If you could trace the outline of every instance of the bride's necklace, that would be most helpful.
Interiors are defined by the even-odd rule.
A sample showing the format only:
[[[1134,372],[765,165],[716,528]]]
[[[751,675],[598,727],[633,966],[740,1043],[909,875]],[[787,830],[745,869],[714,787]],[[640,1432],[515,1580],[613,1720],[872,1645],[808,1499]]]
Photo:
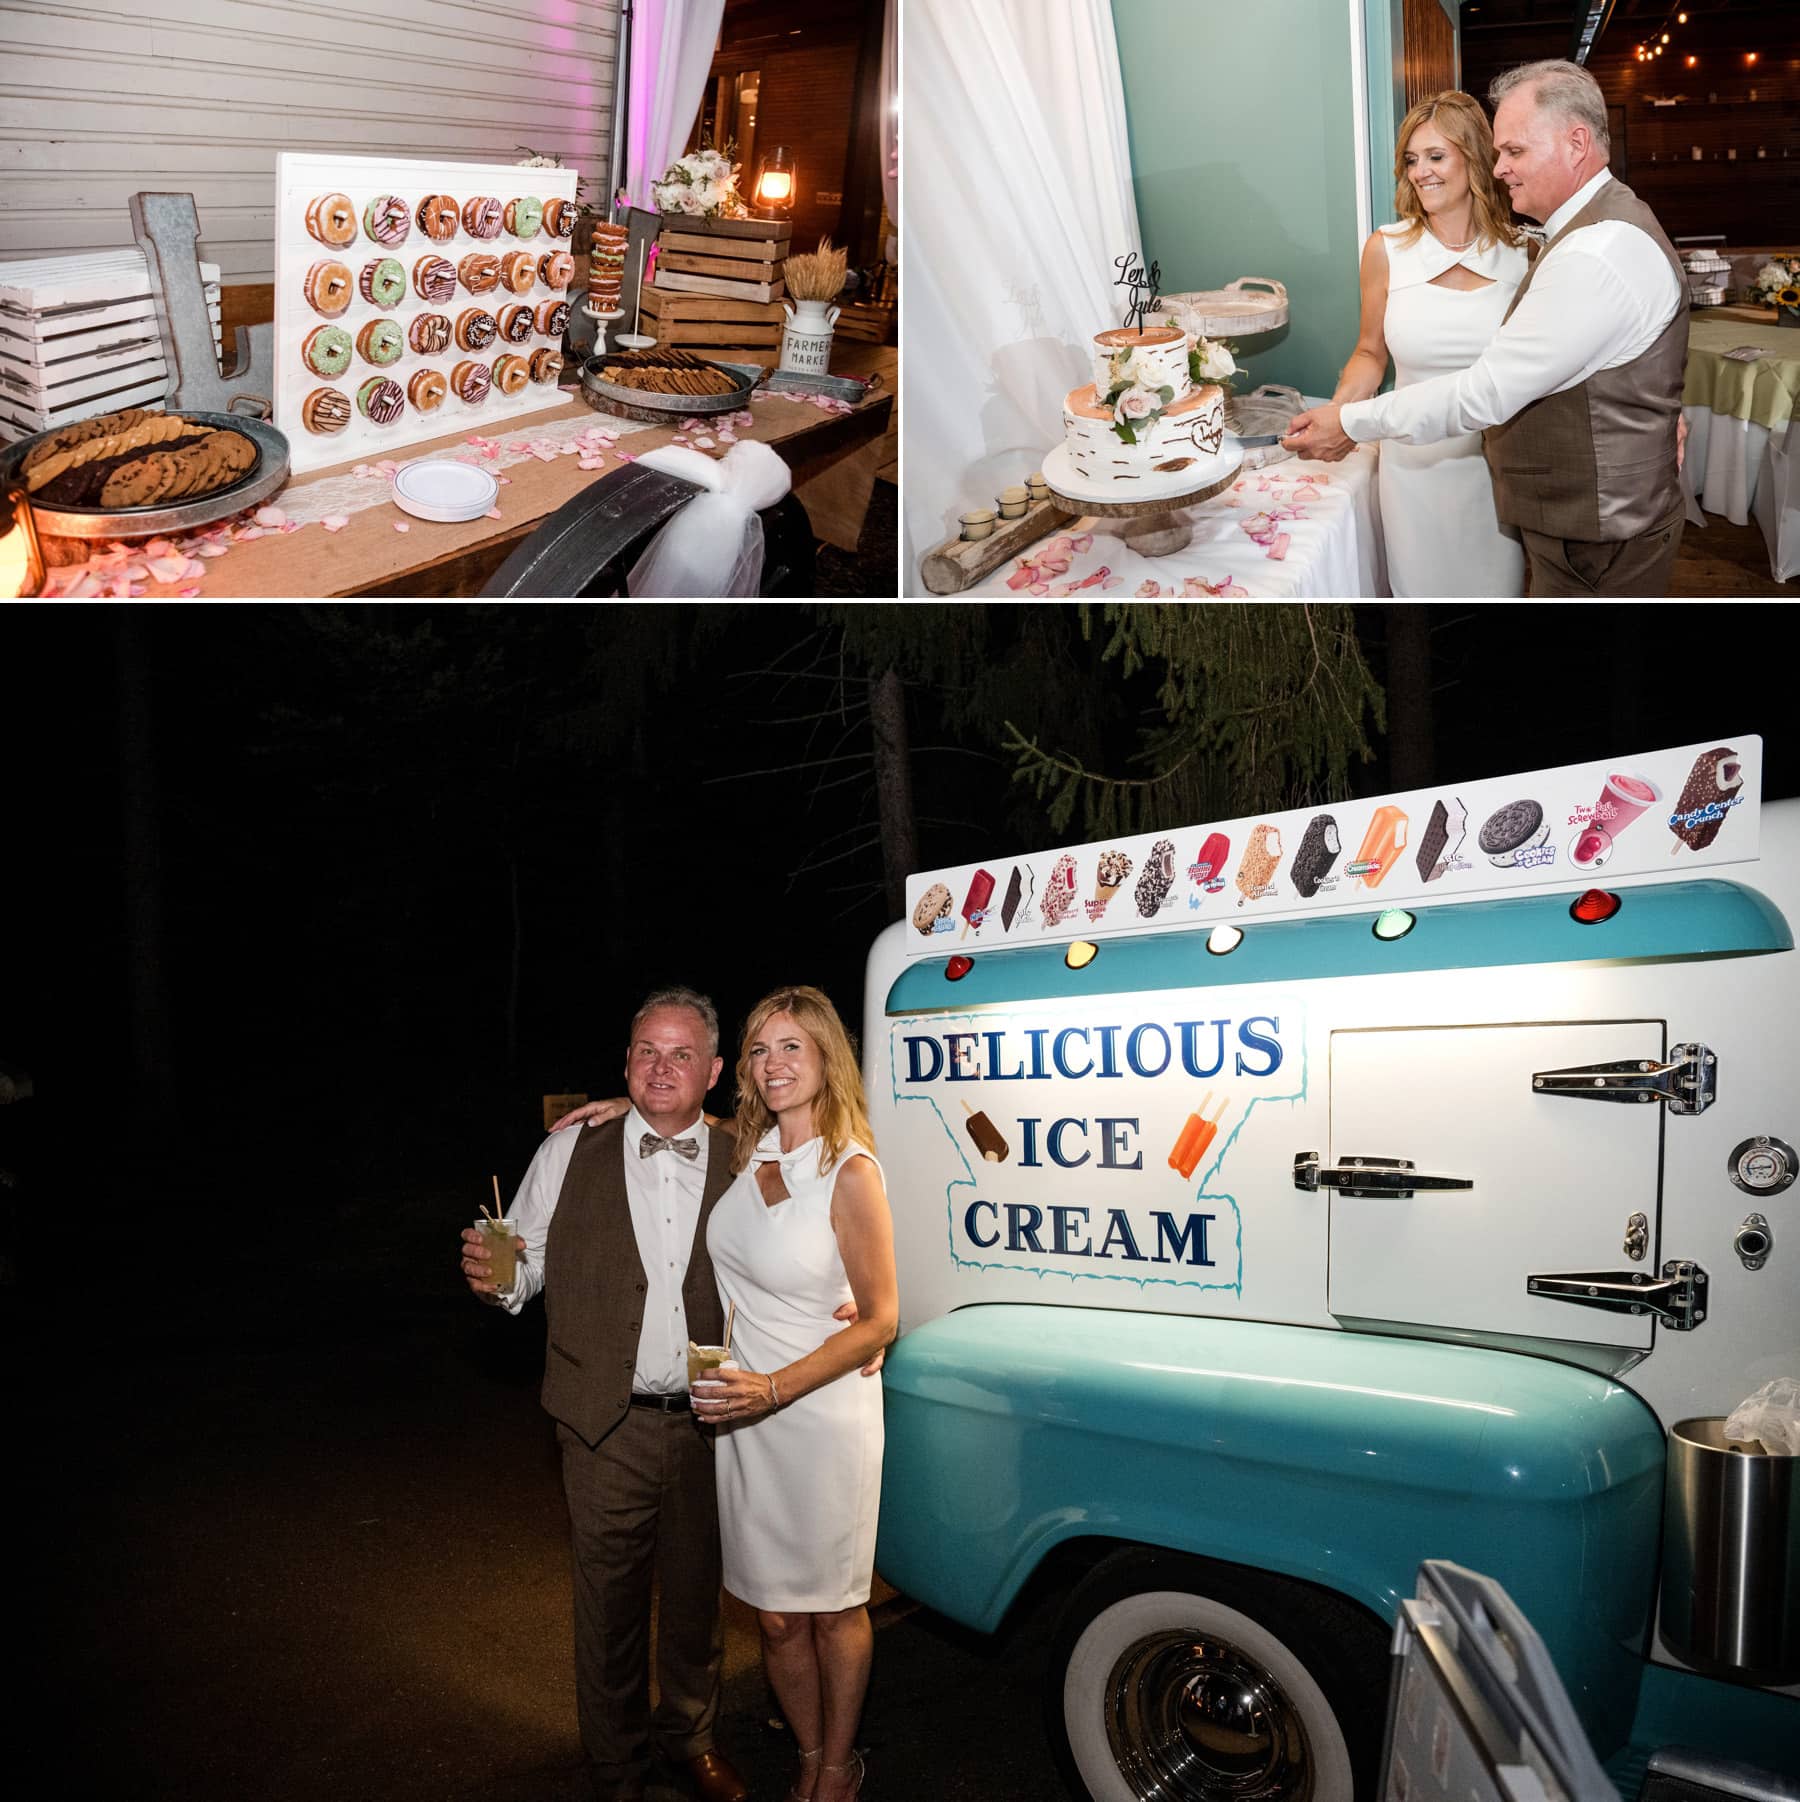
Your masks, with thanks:
[[[1451,244],[1433,229],[1432,234],[1444,249],[1454,252],[1460,252],[1465,251],[1472,247],[1476,240],[1474,236],[1463,244]]]

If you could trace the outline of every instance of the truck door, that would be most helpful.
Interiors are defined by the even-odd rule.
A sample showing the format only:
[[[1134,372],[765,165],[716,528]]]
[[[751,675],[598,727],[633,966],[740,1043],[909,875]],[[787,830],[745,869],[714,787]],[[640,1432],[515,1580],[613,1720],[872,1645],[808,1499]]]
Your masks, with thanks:
[[[1663,1106],[1538,1093],[1533,1074],[1628,1059],[1663,1060],[1666,1029],[1658,1020],[1568,1025],[1518,1025],[1337,1031],[1331,1037],[1329,1202],[1328,1306],[1340,1317],[1650,1349],[1652,1317],[1577,1306],[1527,1293],[1527,1276],[1546,1272],[1656,1271]],[[1364,1159],[1408,1159],[1420,1173],[1467,1181],[1469,1187],[1420,1187],[1410,1195],[1354,1193],[1354,1163]]]

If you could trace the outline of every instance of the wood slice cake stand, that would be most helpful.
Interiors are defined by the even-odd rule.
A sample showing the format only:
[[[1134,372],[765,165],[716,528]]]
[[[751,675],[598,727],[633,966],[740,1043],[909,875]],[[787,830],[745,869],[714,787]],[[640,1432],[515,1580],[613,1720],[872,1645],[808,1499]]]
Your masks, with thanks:
[[[1186,472],[1147,477],[1145,491],[1122,500],[1115,485],[1102,489],[1084,481],[1076,470],[1065,443],[1057,446],[1044,458],[1043,475],[1052,496],[1074,514],[1124,521],[1118,534],[1135,553],[1150,558],[1169,555],[1185,548],[1192,540],[1192,524],[1178,516],[1178,510],[1196,506],[1224,491],[1238,475],[1243,459],[1242,448],[1229,439],[1217,457],[1208,460],[1205,478],[1196,484]]]

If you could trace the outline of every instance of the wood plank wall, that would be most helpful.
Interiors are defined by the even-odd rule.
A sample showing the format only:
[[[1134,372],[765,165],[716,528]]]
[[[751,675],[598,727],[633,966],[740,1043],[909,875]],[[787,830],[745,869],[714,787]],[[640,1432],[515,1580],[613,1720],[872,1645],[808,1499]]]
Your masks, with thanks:
[[[78,7],[43,0],[5,0],[4,53],[0,58],[0,256],[48,254],[131,242],[127,198],[139,189],[193,192],[206,256],[220,264],[226,284],[272,281],[275,156],[283,149],[513,163],[529,148],[561,155],[605,194],[618,34],[618,0],[186,0],[100,0]]]

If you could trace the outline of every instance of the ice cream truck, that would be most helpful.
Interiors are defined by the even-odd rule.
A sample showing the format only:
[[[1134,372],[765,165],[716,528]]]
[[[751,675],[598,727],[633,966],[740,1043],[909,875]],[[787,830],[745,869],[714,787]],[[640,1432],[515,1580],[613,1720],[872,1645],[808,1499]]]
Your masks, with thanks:
[[[1045,1721],[1070,1795],[1104,1801],[1346,1802],[1369,1794],[1379,1760],[1390,1636],[1423,1559],[1445,1559],[1498,1580],[1542,1637],[1596,1754],[1629,1802],[1657,1748],[1800,1775],[1800,1460],[1723,1436],[1723,1420],[1773,1378],[1800,1375],[1800,1119],[1799,802],[1760,804],[1761,741],[1749,736],[1585,765],[986,861],[910,878],[907,916],[877,939],[866,972],[864,1067],[896,1225],[903,1329],[885,1370],[887,1442],[877,1566],[899,1589],[964,1624],[995,1631],[1025,1593],[1059,1595]]]

